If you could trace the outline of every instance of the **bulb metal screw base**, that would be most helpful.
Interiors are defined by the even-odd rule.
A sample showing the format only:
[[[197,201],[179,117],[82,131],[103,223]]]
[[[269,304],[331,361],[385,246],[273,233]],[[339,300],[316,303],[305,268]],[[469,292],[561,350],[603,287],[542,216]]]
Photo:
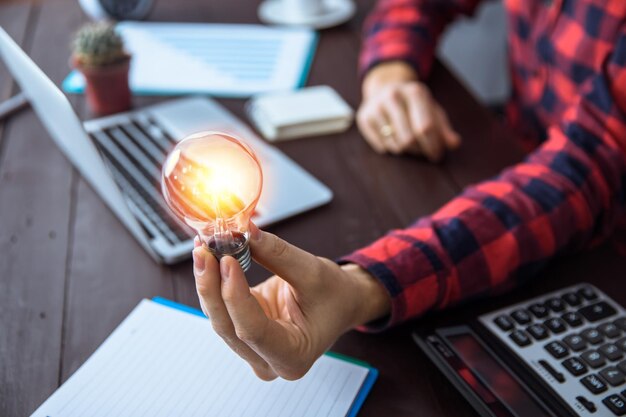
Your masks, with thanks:
[[[231,252],[229,251],[218,251],[214,244],[204,245],[207,250],[213,254],[218,260],[225,256],[230,256],[236,259],[242,268],[245,273],[250,268],[252,260],[251,254],[248,240],[246,238],[236,249]]]
[[[247,240],[244,245],[238,253],[231,255],[238,261],[244,272],[245,272],[250,268],[252,259],[249,245]]]

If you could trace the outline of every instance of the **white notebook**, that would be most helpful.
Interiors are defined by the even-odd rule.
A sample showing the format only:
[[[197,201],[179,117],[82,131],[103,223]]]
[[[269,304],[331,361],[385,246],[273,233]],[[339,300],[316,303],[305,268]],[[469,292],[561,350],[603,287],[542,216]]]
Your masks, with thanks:
[[[273,416],[355,416],[376,377],[376,370],[324,354],[303,378],[297,381],[276,380],[268,382],[258,379],[247,364],[228,348],[221,338],[215,334],[206,318],[161,304],[176,304],[162,299],[158,302],[143,300],[84,364],[45,402],[31,416],[40,417],[187,416]]]
[[[301,89],[296,91],[287,91],[263,94],[252,98],[246,106],[247,113],[258,129],[266,139],[273,141],[343,132],[351,126],[354,112],[335,90],[328,86],[321,85]]]

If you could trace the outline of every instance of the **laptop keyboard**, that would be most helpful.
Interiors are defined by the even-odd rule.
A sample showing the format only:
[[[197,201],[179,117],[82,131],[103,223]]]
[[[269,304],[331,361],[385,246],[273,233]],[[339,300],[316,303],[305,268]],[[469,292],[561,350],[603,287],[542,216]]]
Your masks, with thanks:
[[[146,226],[145,219],[139,218],[147,232],[153,236],[150,229],[156,229],[173,245],[190,239],[193,235],[192,231],[184,225],[170,213],[162,197],[160,189],[161,166],[165,159],[168,152],[175,146],[176,142],[166,130],[152,119],[145,117],[139,116],[135,118],[129,118],[128,122],[107,126],[99,130],[89,132],[90,136],[102,154],[124,195],[131,200],[135,207],[149,220],[150,224]]]
[[[562,398],[582,415],[626,415],[626,313],[624,309],[597,289],[588,284],[569,288],[482,316],[480,321],[514,351],[520,358],[555,390]]]

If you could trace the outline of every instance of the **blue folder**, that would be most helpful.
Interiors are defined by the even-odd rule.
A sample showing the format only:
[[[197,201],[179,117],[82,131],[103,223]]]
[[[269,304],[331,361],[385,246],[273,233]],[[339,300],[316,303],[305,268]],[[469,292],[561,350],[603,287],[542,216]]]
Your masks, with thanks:
[[[356,417],[364,402],[372,388],[379,374],[378,370],[372,367],[365,362],[334,352],[327,352],[326,355],[362,366],[368,368],[369,370],[368,374],[362,385],[360,390],[353,403],[346,417]],[[151,300],[155,302],[196,316],[205,317],[204,313],[200,310],[177,302],[160,297],[155,297]]]

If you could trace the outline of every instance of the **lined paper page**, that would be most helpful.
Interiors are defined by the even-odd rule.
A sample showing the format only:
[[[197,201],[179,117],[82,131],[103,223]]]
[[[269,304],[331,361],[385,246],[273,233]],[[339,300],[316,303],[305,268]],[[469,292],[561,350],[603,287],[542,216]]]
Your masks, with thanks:
[[[208,320],[144,299],[80,369],[31,416],[48,417],[187,416],[233,416],[345,416],[368,373],[367,368],[326,356],[320,358],[305,377],[294,382],[279,379],[269,382],[259,380],[247,364],[229,349],[213,331]]]

